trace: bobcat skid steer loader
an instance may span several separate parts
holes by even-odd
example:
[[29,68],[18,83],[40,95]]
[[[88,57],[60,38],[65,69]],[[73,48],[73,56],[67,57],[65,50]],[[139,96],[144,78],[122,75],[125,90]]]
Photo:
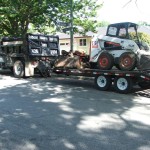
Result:
[[[95,64],[99,69],[104,70],[110,70],[114,66],[120,70],[128,71],[133,70],[136,68],[139,69],[144,69],[144,63],[145,65],[146,63],[146,67],[145,69],[150,69],[150,48],[146,42],[140,41],[138,35],[137,31],[138,25],[134,23],[128,22],[124,22],[122,23],[110,24],[107,29],[106,35],[98,35],[94,36],[91,43],[91,47],[90,62],[91,64]],[[147,61],[145,63],[145,59],[146,57]]]

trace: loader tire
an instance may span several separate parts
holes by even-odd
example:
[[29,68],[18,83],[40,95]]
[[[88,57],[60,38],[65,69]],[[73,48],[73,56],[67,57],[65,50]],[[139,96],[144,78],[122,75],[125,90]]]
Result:
[[98,60],[98,64],[97,62],[98,69],[105,70],[109,70],[113,67],[114,63],[114,60],[112,55],[106,52],[102,52],[99,57]]
[[126,52],[122,54],[121,55],[119,58],[119,62],[118,67],[119,65],[120,70],[129,71],[134,70],[136,65],[136,59],[135,54],[134,54],[130,52]]

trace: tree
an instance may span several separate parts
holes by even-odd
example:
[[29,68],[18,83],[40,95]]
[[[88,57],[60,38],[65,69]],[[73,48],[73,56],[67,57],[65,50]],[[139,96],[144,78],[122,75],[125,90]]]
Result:
[[[150,47],[150,35],[147,34],[142,32],[138,32],[138,37],[140,41],[140,42],[144,42],[148,44]],[[136,34],[131,32],[130,34],[130,38],[135,41],[137,40],[136,35]]]
[[128,2],[122,7],[126,7],[129,3],[134,2],[137,7],[137,1],[139,0],[128,0]]
[[[32,27],[40,32],[47,26],[53,28],[59,25],[57,25],[58,21],[68,22],[69,24],[70,20],[69,16],[70,14],[70,0],[14,0],[1,0],[0,15],[0,35],[8,36],[19,36],[24,37],[28,31],[29,29],[29,25],[32,25]],[[88,29],[89,30],[93,31],[95,26],[96,22],[89,18],[95,17],[96,15],[96,11],[101,5],[96,4],[96,0],[74,0],[73,10],[74,14],[74,25],[77,26],[82,26],[85,33]],[[62,29],[60,28],[56,28],[60,30]],[[76,30],[75,31],[77,32],[77,28],[75,28]]]
[[144,21],[145,22],[142,21],[137,23],[141,26],[150,26],[150,24]]

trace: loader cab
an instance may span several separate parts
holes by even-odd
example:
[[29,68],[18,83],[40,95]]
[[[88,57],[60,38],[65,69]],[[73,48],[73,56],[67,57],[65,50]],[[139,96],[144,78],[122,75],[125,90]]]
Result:
[[134,23],[126,22],[122,23],[111,24],[108,26],[106,36],[110,36],[114,37],[123,38],[130,39],[130,34],[133,33],[137,36],[137,31],[138,25]]
[[122,23],[110,24],[107,29],[106,36],[115,37],[119,38],[124,39],[134,40],[140,48],[140,42],[138,37],[137,32],[138,25],[134,23],[128,22],[124,22]]

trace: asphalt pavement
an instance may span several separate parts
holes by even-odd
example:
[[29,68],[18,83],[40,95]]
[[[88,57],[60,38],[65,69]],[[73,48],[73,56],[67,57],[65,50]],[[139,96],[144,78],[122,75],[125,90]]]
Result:
[[55,76],[51,78],[44,78],[38,77],[22,79],[17,79],[6,73],[7,74],[0,74],[0,150],[150,150],[150,91],[137,88],[131,94],[119,94],[112,90],[103,92],[96,89],[92,79],[85,79],[73,77],[72,78],[60,77]]

